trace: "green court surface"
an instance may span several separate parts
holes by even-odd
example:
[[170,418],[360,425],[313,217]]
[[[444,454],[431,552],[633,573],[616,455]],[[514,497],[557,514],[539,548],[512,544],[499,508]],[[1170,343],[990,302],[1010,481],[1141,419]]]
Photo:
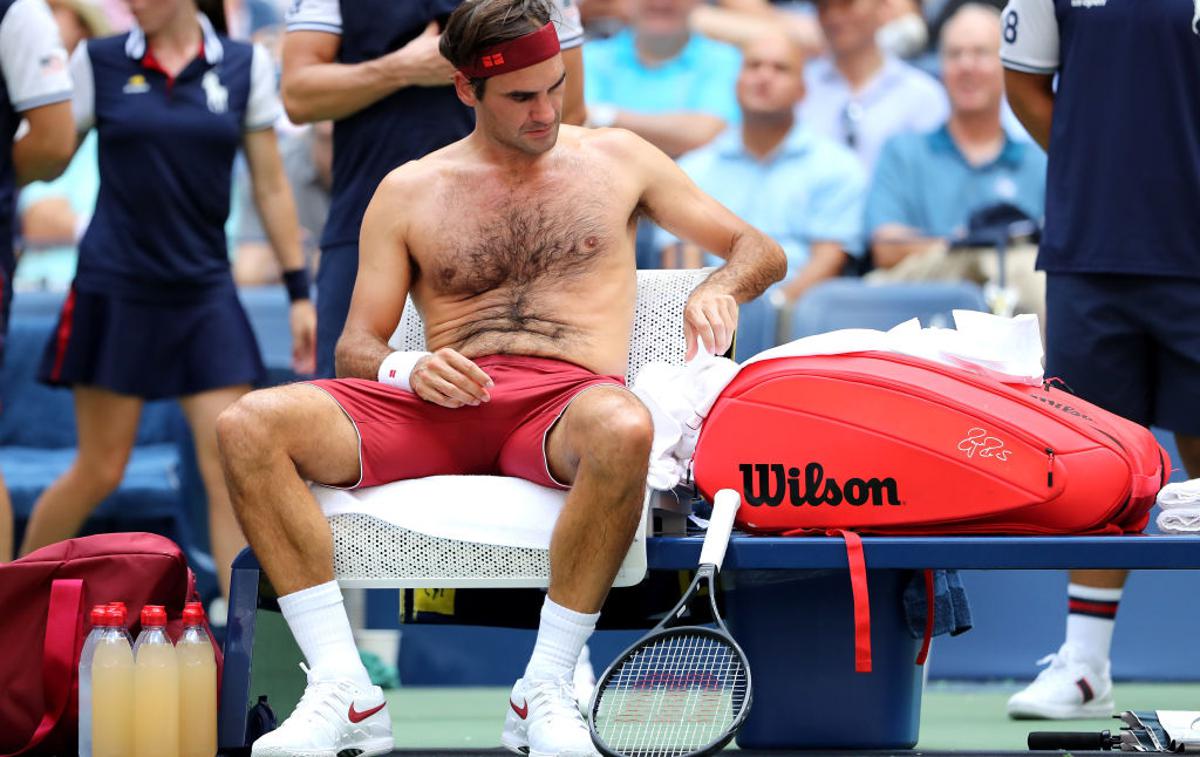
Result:
[[[1117,731],[1120,724],[1114,720],[1054,722],[1048,721],[1011,721],[1003,714],[1006,698],[1021,687],[1017,684],[976,684],[931,682],[923,696],[919,751],[954,752],[1015,752],[1025,750],[1025,737],[1030,730]],[[504,688],[401,688],[388,693],[397,749],[420,751],[426,749],[487,750],[498,747],[509,691]],[[1200,709],[1200,683],[1180,684],[1117,683],[1115,697],[1117,709]]]

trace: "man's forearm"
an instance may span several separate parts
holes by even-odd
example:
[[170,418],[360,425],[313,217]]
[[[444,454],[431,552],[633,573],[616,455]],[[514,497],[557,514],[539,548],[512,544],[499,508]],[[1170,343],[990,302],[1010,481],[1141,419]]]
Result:
[[715,286],[730,294],[741,304],[751,300],[762,294],[770,285],[783,279],[788,271],[786,255],[778,244],[761,232],[751,231],[741,233],[734,237],[725,265],[718,268],[700,287]]
[[377,381],[380,366],[385,358],[394,351],[375,335],[348,327],[343,332],[336,345],[335,352],[336,374],[338,378],[358,378]]
[[393,55],[355,64],[327,63],[306,65],[285,75],[282,85],[282,98],[289,117],[294,123],[305,123],[326,120],[340,120],[371,105],[407,84],[403,67],[397,64]]
[[723,131],[726,125],[723,120],[715,116],[699,113],[684,113],[646,114],[621,110],[613,125],[630,130],[674,158],[706,144]]

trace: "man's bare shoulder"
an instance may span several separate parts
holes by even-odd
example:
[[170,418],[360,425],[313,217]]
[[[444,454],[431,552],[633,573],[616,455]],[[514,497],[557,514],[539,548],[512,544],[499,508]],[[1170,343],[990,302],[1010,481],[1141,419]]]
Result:
[[622,128],[605,128],[591,129],[587,128],[562,126],[563,135],[577,142],[580,149],[594,152],[614,160],[625,161],[642,157],[657,150],[653,145],[633,132]]
[[380,183],[379,192],[391,195],[399,193],[410,193],[415,189],[420,188],[427,190],[442,178],[448,169],[461,161],[453,149],[454,145],[450,145],[420,158],[405,163],[391,170]]

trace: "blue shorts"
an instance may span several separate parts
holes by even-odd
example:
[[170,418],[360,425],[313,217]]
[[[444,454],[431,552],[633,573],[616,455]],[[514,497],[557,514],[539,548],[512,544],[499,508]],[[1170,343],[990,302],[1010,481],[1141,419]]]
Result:
[[317,292],[315,305],[317,313],[316,374],[318,378],[335,378],[334,349],[343,329],[347,316],[358,267],[358,244],[323,247],[317,277]]
[[1200,436],[1200,280],[1147,276],[1050,273],[1047,279],[1047,377],[1060,377],[1075,394],[1114,413],[1144,425],[1156,425],[1180,434]]
[[70,290],[56,327],[45,348],[38,379],[53,386],[89,386],[150,400],[188,396],[218,388],[261,383],[267,375],[252,328],[233,287],[201,296],[189,297],[181,302],[165,303]]

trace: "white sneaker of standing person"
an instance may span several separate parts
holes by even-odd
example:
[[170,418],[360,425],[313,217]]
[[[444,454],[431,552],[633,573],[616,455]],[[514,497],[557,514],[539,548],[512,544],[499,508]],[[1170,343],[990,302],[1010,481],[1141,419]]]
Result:
[[369,757],[389,754],[394,748],[390,717],[383,691],[377,686],[364,687],[347,678],[315,680],[307,665],[300,664],[309,679],[303,696],[290,716],[275,730],[260,737],[252,746],[252,757],[334,757],[350,754],[360,757]]
[[505,724],[501,739],[504,746],[513,752],[531,757],[598,757],[575,697],[573,680],[565,679],[519,679],[514,685],[509,699]]
[[1039,664],[1050,664],[1031,684],[1008,700],[1007,711],[1009,717],[1016,719],[1095,719],[1112,717],[1114,706],[1110,662],[1093,660],[1083,656],[1069,644],[1064,644],[1057,652],[1039,660]]

